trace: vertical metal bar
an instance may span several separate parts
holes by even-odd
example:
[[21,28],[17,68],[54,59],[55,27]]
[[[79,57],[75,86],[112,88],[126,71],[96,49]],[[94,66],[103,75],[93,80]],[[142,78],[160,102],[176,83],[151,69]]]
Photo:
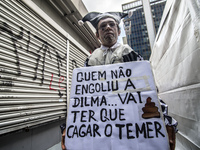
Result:
[[152,51],[153,47],[153,46],[155,39],[156,34],[155,29],[154,23],[151,10],[150,4],[149,0],[142,0],[143,6],[145,17],[147,28],[149,38],[151,49]]
[[70,43],[68,39],[67,41],[67,56],[66,60],[67,58],[66,62],[67,61],[66,65],[67,71],[66,70],[67,76],[66,75],[67,81],[67,92],[66,90],[67,94],[67,109],[68,111],[69,103],[70,94],[69,91],[69,64],[70,66],[69,61],[69,57],[70,45],[69,47]]

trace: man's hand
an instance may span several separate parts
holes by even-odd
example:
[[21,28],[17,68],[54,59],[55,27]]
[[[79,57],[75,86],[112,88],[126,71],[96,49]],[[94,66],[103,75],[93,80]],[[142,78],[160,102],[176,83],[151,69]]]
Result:
[[63,132],[61,142],[61,146],[62,150],[66,150],[65,143],[65,136],[66,128]]
[[174,134],[176,134],[174,130],[173,126],[171,126],[167,125],[166,127],[168,135],[170,147],[170,150],[175,150],[176,139],[176,135]]

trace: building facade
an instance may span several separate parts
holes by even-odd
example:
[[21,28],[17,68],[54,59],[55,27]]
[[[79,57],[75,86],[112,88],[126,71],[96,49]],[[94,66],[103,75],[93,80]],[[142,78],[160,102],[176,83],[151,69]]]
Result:
[[61,140],[61,134],[60,125],[66,122],[67,108],[71,83],[72,72],[75,67],[82,67],[86,59],[94,49],[100,46],[100,44],[94,33],[95,29],[90,27],[87,23],[80,27],[77,22],[88,12],[81,0],[74,0],[70,1],[66,0],[59,1],[55,0],[24,0],[18,1],[13,0],[9,1],[0,1],[0,7],[1,11],[0,16],[0,149],[5,150],[15,149],[20,150],[24,149],[29,150],[41,150],[48,149],[58,144],[57,150],[62,149],[59,143]]
[[[147,25],[148,23],[145,18],[145,13],[143,5],[142,0],[137,0],[130,2],[122,5],[123,12],[126,12],[133,11],[133,14],[130,19],[125,19],[124,21],[126,34],[127,36],[127,41],[130,46],[137,52],[141,55],[142,55],[145,60],[149,60],[151,53],[150,37],[147,29]],[[150,9],[151,9],[153,25],[155,30],[155,34],[157,33],[161,19],[163,11],[165,6],[166,0],[150,0]]]

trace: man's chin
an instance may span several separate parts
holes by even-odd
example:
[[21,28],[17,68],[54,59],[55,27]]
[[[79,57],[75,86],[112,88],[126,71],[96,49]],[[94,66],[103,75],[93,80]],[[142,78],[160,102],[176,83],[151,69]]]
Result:
[[115,37],[111,34],[108,34],[104,36],[104,39],[109,40],[113,40],[114,38]]
[[111,39],[107,39],[105,42],[105,45],[109,47],[113,46],[117,41]]

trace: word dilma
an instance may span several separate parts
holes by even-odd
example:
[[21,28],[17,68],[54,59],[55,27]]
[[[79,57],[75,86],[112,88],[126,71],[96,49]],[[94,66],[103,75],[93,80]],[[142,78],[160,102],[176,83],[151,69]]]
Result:
[[117,124],[113,125],[109,124],[106,124],[104,128],[100,128],[98,124],[91,124],[85,125],[87,124],[77,125],[72,125],[68,126],[66,135],[67,135],[68,138],[74,138],[93,137],[101,137],[107,136],[105,137],[110,137],[113,135],[117,136],[116,138],[122,139],[123,138],[131,139],[140,138],[154,138],[165,137],[165,135],[166,134],[162,133],[162,127],[160,123],[156,121],[152,122],[143,122],[143,123],[139,125],[138,123],[132,124],[133,123],[121,124]]

